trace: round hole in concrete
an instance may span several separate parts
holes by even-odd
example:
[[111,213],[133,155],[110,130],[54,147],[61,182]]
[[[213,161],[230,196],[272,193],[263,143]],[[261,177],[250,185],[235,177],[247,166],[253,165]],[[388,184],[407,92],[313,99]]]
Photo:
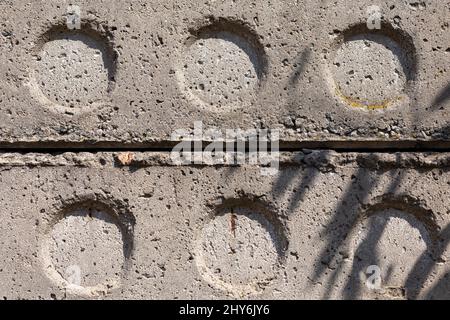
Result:
[[112,87],[112,80],[115,72],[113,52],[106,38],[93,31],[77,32],[55,28],[43,36],[36,50],[36,57],[31,76],[30,86],[32,95],[44,105],[48,106],[54,110],[74,112],[82,110],[91,110],[105,102]]
[[124,233],[124,228],[118,218],[104,206],[92,204],[82,205],[74,207],[67,211],[62,218],[55,222],[50,229],[45,247],[46,268],[50,277],[62,286],[78,294],[104,294],[120,285],[120,282],[129,253],[130,246],[128,235]]
[[265,71],[266,64],[264,50],[251,31],[236,23],[220,20],[211,25],[196,31],[192,39],[187,42],[188,47],[182,62],[183,66],[181,72],[183,76],[181,83],[184,91],[188,93],[192,100],[199,105],[215,111],[227,111],[247,106],[251,104],[255,97]]
[[[384,298],[403,299],[418,292],[421,288],[414,287],[417,283],[416,279],[409,284],[408,280],[414,268],[418,274],[426,274],[427,266],[434,263],[431,252],[433,245],[432,239],[425,225],[412,214],[395,209],[385,209],[373,213],[361,222],[357,231],[352,240],[353,254],[353,263],[350,275],[350,285],[347,289],[357,295],[362,294],[368,298],[378,296]],[[378,276],[381,281],[380,286],[376,287]],[[428,252],[430,255],[423,254]]]
[[382,30],[372,31],[366,30],[361,26],[356,26],[344,32],[331,56],[329,65],[332,81],[332,89],[339,99],[348,106],[371,110],[387,108],[398,104],[407,97],[408,86],[415,76],[414,47],[408,36],[401,32],[393,31],[391,26],[383,25]]
[[282,261],[286,242],[284,236],[279,227],[263,212],[256,207],[239,206],[221,209],[203,228],[196,249],[196,259],[199,270],[206,281],[235,297],[240,297],[261,293],[277,276],[278,270]]

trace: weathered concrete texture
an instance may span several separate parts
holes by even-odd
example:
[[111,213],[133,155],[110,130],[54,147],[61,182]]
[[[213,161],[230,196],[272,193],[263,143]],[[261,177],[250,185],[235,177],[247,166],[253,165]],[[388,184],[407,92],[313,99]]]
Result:
[[[221,129],[280,129],[282,146],[301,147],[328,143],[331,148],[414,146],[424,140],[430,148],[450,147],[449,100],[450,36],[449,27],[450,1],[412,1],[370,1],[302,0],[294,1],[82,0],[75,3],[81,11],[80,29],[70,30],[66,24],[69,2],[62,0],[46,1],[0,0],[0,147],[14,147],[23,154],[0,153],[0,298],[66,299],[165,298],[344,299],[450,299],[450,212],[448,196],[450,181],[450,153],[345,153],[309,151],[281,155],[281,170],[274,176],[266,176],[258,166],[173,166],[169,153],[94,153],[104,146],[126,151],[136,147],[171,149],[171,135],[178,129],[191,130],[195,122],[202,121],[204,133],[213,127]],[[74,147],[93,148],[91,153],[45,153],[50,146],[69,152]],[[23,146],[40,148],[42,153],[24,153]],[[380,30],[374,27],[380,14]]]
[[173,1],[77,1],[82,13],[81,31],[69,31],[65,25],[68,2],[62,0],[48,1],[20,1],[0,1],[0,142],[39,141],[90,142],[97,141],[137,143],[168,140],[175,129],[192,128],[194,121],[202,120],[206,127],[235,128],[280,128],[285,141],[352,140],[449,140],[449,76],[450,60],[449,1],[377,1],[383,17],[380,30],[369,30],[366,25],[373,0],[350,1],[317,0],[285,1]]
[[[307,152],[283,156],[279,174],[272,177],[261,175],[259,168],[253,166],[233,167],[172,167],[166,154],[142,153],[130,157],[112,153],[46,154],[3,154],[0,158],[1,203],[0,216],[0,298],[41,298],[46,299],[83,298],[250,298],[261,299],[330,298],[384,299],[449,298],[450,218],[448,195],[450,180],[450,157],[445,154],[340,154],[333,152]],[[382,280],[378,289],[371,288],[378,283],[371,275]],[[132,159],[126,167],[120,164],[124,158]]]

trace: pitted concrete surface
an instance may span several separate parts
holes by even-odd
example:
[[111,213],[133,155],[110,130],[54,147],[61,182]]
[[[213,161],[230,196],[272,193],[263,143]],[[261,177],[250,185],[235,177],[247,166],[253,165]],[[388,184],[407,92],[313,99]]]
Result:
[[195,96],[198,100],[192,102],[211,108],[218,108],[225,112],[233,108],[238,108],[248,106],[253,101],[259,81],[258,77],[260,65],[259,58],[252,48],[245,39],[231,33],[225,32],[220,32],[211,34],[204,34],[189,47],[182,73],[184,78],[184,90],[189,93]]
[[124,262],[123,245],[122,235],[119,227],[109,214],[95,209],[94,207],[78,208],[76,212],[69,212],[59,221],[51,227],[48,246],[44,246],[43,251],[47,252],[46,260],[48,260],[47,270],[54,273],[55,278],[61,277],[63,284],[71,285],[75,288],[89,288],[101,286],[108,288],[113,287],[120,278]]
[[[170,166],[165,154],[138,153],[128,167],[118,164],[119,153],[41,155],[35,154],[5,154],[1,156],[2,205],[0,294],[2,298],[82,299],[105,298],[190,298],[317,299],[321,298],[388,299],[448,299],[449,247],[449,157],[441,154],[341,154],[323,151],[283,155],[279,175],[264,178],[255,167]],[[76,271],[81,275],[81,282],[76,285]],[[373,278],[373,274],[380,279],[379,285]],[[67,239],[55,245],[54,240]]]
[[[450,122],[450,50],[450,1],[426,0],[374,1],[299,0],[295,1],[83,0],[72,3],[62,0],[45,1],[5,0],[0,1],[0,272],[0,299],[450,299]],[[176,166],[170,152],[180,139],[194,137],[173,136],[176,132],[195,133],[200,121],[204,135],[193,139],[201,145],[231,130],[269,129],[280,133],[280,145],[290,152],[280,154],[280,170],[269,176],[267,165],[190,164]],[[81,19],[75,19],[78,7]]]
[[204,278],[211,283],[237,296],[243,296],[251,294],[256,294],[260,291],[275,278],[282,258],[282,244],[279,238],[281,237],[264,216],[264,212],[259,212],[257,208],[234,206],[214,217],[203,229],[199,240],[199,246],[196,250],[198,267]]
[[[75,112],[77,108],[93,108],[107,97],[109,83],[108,72],[108,58],[106,50],[100,46],[92,39],[83,35],[72,35],[68,34],[64,36],[48,42],[42,47],[37,58],[36,64],[36,68],[33,73],[32,85],[35,86],[31,90],[32,94],[45,105],[54,110],[59,110],[67,112]],[[64,106],[67,110],[61,110]]]
[[450,38],[449,25],[450,3],[446,1],[382,1],[377,3],[381,18],[380,29],[369,29],[374,2],[369,0],[353,1],[264,1],[257,4],[251,1],[98,1],[76,1],[81,10],[81,29],[69,31],[66,26],[67,2],[61,0],[49,1],[1,1],[0,6],[1,31],[0,36],[0,122],[0,142],[105,142],[150,143],[169,140],[175,129],[191,129],[194,122],[202,120],[205,126],[223,129],[279,128],[285,142],[312,141],[421,141],[449,140],[449,98]]
[[406,54],[402,52],[400,47],[387,37],[368,36],[366,35],[352,38],[345,42],[338,50],[334,59],[332,73],[336,87],[336,93],[341,96],[344,102],[356,107],[372,109],[379,109],[386,108],[391,104],[401,99],[405,89],[407,80],[403,69],[402,56]]
[[[368,265],[371,265],[379,267],[381,279],[385,279],[384,284],[387,290],[392,294],[400,295],[399,298],[406,295],[407,291],[404,285],[408,279],[408,275],[412,274],[417,259],[423,252],[427,252],[428,248],[432,248],[432,241],[429,233],[424,225],[416,218],[406,212],[399,210],[390,208],[390,209],[378,211],[363,221],[358,229],[352,245],[354,257],[352,265],[352,278],[349,282],[355,289],[359,287],[362,281],[364,286],[364,274]],[[415,272],[419,274],[426,274],[425,265],[434,263],[431,255],[425,256]],[[370,270],[371,275],[375,270]],[[358,278],[358,274],[363,276]]]

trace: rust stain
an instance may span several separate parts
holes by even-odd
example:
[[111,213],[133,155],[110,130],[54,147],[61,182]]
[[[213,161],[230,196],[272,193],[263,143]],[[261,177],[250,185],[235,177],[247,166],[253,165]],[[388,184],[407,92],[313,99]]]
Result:
[[234,237],[236,237],[236,224],[237,218],[236,214],[234,214],[233,210],[231,210],[230,223],[231,227],[231,231]]

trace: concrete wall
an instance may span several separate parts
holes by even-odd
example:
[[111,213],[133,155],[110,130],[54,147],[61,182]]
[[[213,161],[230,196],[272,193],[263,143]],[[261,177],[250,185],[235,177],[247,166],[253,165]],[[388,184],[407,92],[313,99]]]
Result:
[[[433,140],[449,138],[447,100],[450,33],[448,23],[449,1],[320,1],[240,1],[238,5],[233,1],[76,1],[81,11],[81,29],[71,33],[66,26],[67,1],[2,1],[0,14],[2,31],[0,38],[1,76],[2,81],[0,142],[78,142],[82,141],[131,142],[136,143],[168,140],[175,128],[191,128],[194,121],[202,120],[207,126],[245,129],[255,127],[282,128],[286,141],[375,140]],[[368,8],[376,4],[383,15],[381,30],[367,30]]]
[[[450,62],[449,1],[311,1],[131,1],[2,1],[0,6],[0,299],[126,298],[191,299],[228,298],[281,299],[450,299],[450,170],[449,74]],[[179,129],[195,133],[194,123],[202,121],[202,129],[268,129],[279,132],[282,152],[275,174],[264,174],[264,164],[175,164],[170,151],[181,140],[173,135]],[[215,137],[207,134],[199,138],[207,142]]]

